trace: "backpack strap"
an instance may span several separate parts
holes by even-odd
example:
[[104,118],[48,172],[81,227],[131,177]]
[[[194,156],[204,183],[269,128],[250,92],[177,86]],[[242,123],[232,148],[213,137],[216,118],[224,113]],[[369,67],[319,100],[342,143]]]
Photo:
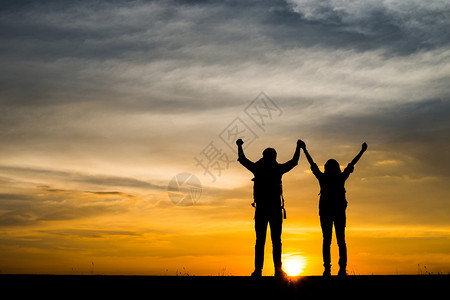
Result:
[[283,211],[283,218],[286,219],[286,211],[284,207],[284,203],[285,203],[283,195],[281,195],[282,200],[282,204],[281,208]]

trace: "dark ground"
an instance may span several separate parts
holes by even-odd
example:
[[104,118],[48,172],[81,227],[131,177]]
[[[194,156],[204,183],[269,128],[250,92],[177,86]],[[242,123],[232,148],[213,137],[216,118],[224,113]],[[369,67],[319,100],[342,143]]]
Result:
[[38,298],[73,299],[81,298],[86,299],[186,299],[257,299],[309,298],[322,299],[326,298],[345,299],[417,299],[421,298],[444,299],[448,297],[450,275],[360,276],[348,276],[344,278],[335,277],[327,278],[316,276],[296,277],[285,280],[279,280],[272,277],[265,277],[258,279],[244,277],[182,276],[145,276],[59,275],[0,275],[0,285],[2,289],[3,295],[8,295],[11,290],[14,299],[28,297]]

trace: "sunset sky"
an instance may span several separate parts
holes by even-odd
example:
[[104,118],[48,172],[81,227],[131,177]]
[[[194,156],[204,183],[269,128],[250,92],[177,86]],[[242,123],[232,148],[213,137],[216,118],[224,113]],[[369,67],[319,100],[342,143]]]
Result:
[[[348,201],[347,218],[348,274],[417,274],[450,272],[450,3],[446,0],[379,1],[312,0],[172,1],[98,1],[3,1],[0,10],[0,232],[0,273],[199,275],[249,275],[253,270],[255,240],[252,201],[252,174],[238,163],[234,142],[237,131],[246,133],[245,153],[250,160],[257,161],[266,147],[276,148],[279,163],[291,159],[297,139],[303,139],[321,169],[328,158],[336,158],[343,168],[358,152],[365,141],[369,146],[346,184]],[[322,240],[318,212],[319,186],[302,152],[298,166],[282,177],[287,214],[282,235],[284,261],[298,261],[303,275],[322,274]],[[181,172],[197,178],[202,188],[190,190],[185,184],[179,193],[168,193]],[[270,238],[268,234],[264,275],[273,275]],[[333,233],[332,259],[333,273],[337,273],[338,247]],[[190,198],[195,191],[195,205],[175,205],[177,196]]]

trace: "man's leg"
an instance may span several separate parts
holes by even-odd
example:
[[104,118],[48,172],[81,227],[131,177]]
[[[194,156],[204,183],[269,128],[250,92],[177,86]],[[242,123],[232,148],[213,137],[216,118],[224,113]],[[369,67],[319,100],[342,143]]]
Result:
[[320,220],[323,236],[323,245],[322,249],[323,255],[324,269],[325,267],[324,276],[332,275],[331,274],[331,257],[330,248],[332,239],[332,235],[333,217],[331,216],[320,216]]
[[337,242],[339,247],[339,264],[340,268],[339,275],[346,275],[347,257],[347,249],[345,240],[345,236],[346,218],[345,212],[342,213],[335,217],[335,223],[334,221],[335,226]]
[[283,218],[281,209],[275,209],[271,214],[269,221],[271,233],[271,237],[273,248],[273,258],[275,270],[275,275],[282,275],[282,263],[281,259],[282,249],[281,237],[282,229],[282,224]]
[[267,227],[268,219],[267,214],[260,210],[256,209],[255,214],[255,230],[256,234],[255,255],[255,267],[254,276],[260,276],[263,267],[264,257],[264,248],[265,244]]

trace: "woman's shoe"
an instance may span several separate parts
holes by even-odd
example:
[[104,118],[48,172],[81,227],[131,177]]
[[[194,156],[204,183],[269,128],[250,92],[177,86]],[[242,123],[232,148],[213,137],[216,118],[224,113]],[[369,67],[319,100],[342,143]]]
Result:
[[262,270],[255,270],[251,275],[251,277],[256,278],[262,277]]
[[324,273],[323,271],[323,276],[326,277],[331,277],[331,268],[325,268]]

